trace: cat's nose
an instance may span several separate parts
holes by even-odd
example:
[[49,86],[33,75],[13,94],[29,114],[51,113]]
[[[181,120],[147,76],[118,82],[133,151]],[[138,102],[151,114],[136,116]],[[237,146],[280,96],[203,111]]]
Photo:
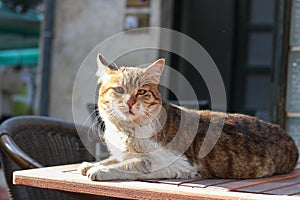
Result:
[[131,107],[137,102],[130,100],[129,101],[128,99],[127,104],[129,107],[129,109],[133,108]]

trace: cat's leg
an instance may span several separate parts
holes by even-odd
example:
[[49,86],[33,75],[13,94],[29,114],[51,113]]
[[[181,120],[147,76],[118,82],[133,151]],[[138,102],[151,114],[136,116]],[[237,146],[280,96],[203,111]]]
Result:
[[133,180],[138,179],[137,176],[138,173],[147,174],[150,172],[151,168],[151,163],[146,159],[134,158],[130,158],[118,163],[110,165],[103,165],[91,166],[86,173],[86,177],[87,175],[89,179],[94,180],[109,180],[124,179]]
[[119,162],[118,160],[113,157],[110,157],[102,161],[94,163],[86,162],[81,163],[77,170],[77,171],[83,175],[86,175],[86,173],[90,168],[99,166],[102,165],[100,166],[105,166],[115,164]]
[[82,162],[77,169],[78,172],[83,175],[86,175],[86,172],[91,168],[97,166],[98,163],[83,162]]
[[121,162],[120,161],[113,157],[111,157],[109,158],[99,162],[99,165],[106,166],[114,164]]
[[184,156],[177,158],[177,161],[172,160],[168,160],[168,156],[163,160],[157,160],[157,157],[153,158],[149,157],[130,158],[116,164],[105,166],[96,166],[89,169],[86,174],[90,180],[118,180],[125,179],[127,180],[148,179],[177,178],[195,178],[197,175],[197,169],[190,164]]

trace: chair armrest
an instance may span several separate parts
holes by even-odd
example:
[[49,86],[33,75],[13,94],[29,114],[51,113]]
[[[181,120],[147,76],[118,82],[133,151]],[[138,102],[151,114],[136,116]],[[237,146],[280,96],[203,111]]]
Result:
[[34,168],[38,168],[43,167],[43,166],[34,160],[25,153],[17,146],[13,140],[9,135],[3,134],[0,138],[0,145],[4,152],[5,151],[21,168],[25,169]]

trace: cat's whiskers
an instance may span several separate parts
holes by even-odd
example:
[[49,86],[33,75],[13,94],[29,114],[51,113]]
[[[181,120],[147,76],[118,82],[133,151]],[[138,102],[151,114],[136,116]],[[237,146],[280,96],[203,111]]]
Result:
[[102,131],[101,126],[97,125],[98,123],[99,122],[94,122],[89,128],[87,134],[88,134],[88,138],[91,140],[96,139],[98,141],[103,142],[103,129]]
[[[88,127],[87,135],[88,133],[88,138],[95,138],[94,135],[92,137],[91,134],[96,134],[96,136],[99,136],[95,139],[102,141],[103,141],[102,135],[100,134],[103,134],[104,125],[104,121],[102,121],[101,117],[96,113],[99,112],[97,108],[91,112],[85,121],[83,125],[85,127],[88,122],[87,122],[91,117],[92,119],[92,125],[91,123]],[[96,114],[95,115],[95,117],[93,120],[92,115]]]
[[[142,117],[145,117],[149,122],[149,124],[151,127],[152,134],[150,135],[153,136],[156,132],[157,134],[157,123],[160,127],[160,125],[159,121],[155,118],[151,119],[147,114],[148,113],[143,112],[145,113],[142,113]],[[141,127],[142,127],[146,125],[138,125]],[[149,112],[148,114],[150,114]]]
[[153,129],[154,127],[154,125],[152,121],[154,120],[150,120],[152,119],[147,115],[148,114],[144,112],[142,115],[145,117],[147,117],[145,118],[149,121],[149,125],[150,124]]
[[[96,122],[95,119],[91,116],[96,115],[96,119],[98,120],[98,117],[96,113],[97,113],[97,110],[96,109],[90,113],[84,122],[82,126],[85,127],[83,126],[88,126],[88,131],[87,135],[88,133],[88,138],[91,138],[91,133],[93,133],[95,132],[91,129],[96,128],[98,129],[100,127],[94,126],[97,124],[97,120]],[[88,125],[88,120],[90,120],[91,118],[92,124],[90,124]],[[97,131],[98,133],[98,130]]]
[[127,107],[123,104],[125,103],[117,103],[111,102],[111,106],[114,111],[118,113],[117,114],[123,118],[124,121],[126,118],[124,114],[124,109]]
[[109,118],[111,118],[113,120],[117,119],[116,118],[114,109],[110,109],[107,113]]
[[[163,126],[161,124],[157,116],[155,116],[155,113],[151,110],[148,109],[147,112],[151,117],[157,124],[157,127],[155,123],[155,128],[158,128],[154,130],[156,130],[156,132],[157,132],[162,129]],[[150,117],[149,118],[150,120]]]
[[109,105],[105,110],[105,113],[107,113],[107,116],[112,120],[116,120],[116,118],[115,114],[118,114],[120,118],[121,115],[123,118],[123,114],[120,110],[122,109],[120,109],[121,107],[121,103],[115,103],[111,101],[110,100]]
[[88,124],[88,120],[93,117],[91,116],[93,115],[98,111],[96,109],[90,113],[84,122],[83,125],[84,126]]

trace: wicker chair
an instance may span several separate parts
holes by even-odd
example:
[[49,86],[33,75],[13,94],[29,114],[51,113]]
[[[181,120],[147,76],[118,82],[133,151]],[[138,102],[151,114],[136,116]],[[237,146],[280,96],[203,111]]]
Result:
[[42,189],[24,186],[17,186],[12,184],[12,172],[16,170],[66,164],[73,163],[78,163],[84,161],[93,161],[94,159],[84,146],[81,141],[77,133],[76,126],[72,123],[47,117],[35,116],[23,116],[9,119],[2,123],[0,127],[0,140],[2,159],[2,165],[5,175],[11,198],[23,200],[42,199],[56,200],[67,199],[99,199],[99,196],[95,196],[91,195],[87,196],[83,195],[76,195],[72,193],[52,190]]

